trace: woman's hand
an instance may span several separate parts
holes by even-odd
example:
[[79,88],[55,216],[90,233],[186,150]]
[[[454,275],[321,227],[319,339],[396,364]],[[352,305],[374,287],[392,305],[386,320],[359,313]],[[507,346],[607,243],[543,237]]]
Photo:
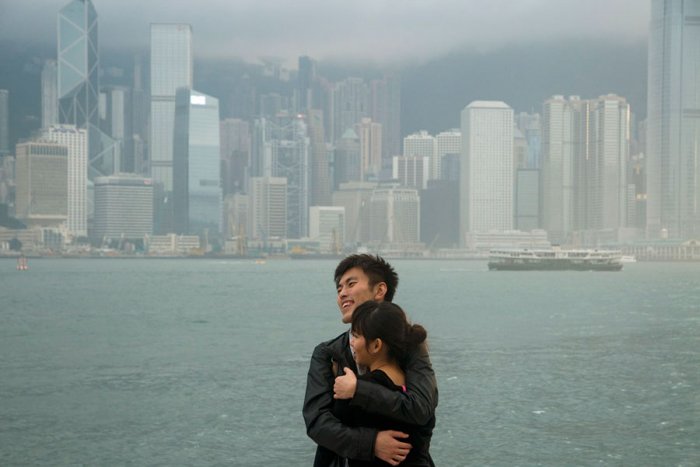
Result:
[[349,367],[344,367],[344,375],[335,378],[334,391],[334,399],[351,399],[355,394],[357,383],[357,379],[353,371]]

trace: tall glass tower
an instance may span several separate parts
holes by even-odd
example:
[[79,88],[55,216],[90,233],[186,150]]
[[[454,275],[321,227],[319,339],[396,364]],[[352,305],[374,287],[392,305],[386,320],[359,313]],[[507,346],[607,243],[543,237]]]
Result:
[[151,24],[150,34],[151,48],[150,72],[151,80],[151,136],[150,140],[151,158],[151,175],[154,182],[162,185],[163,190],[167,193],[173,191],[173,147],[176,93],[179,88],[192,88],[193,78],[192,27],[188,24]]
[[174,140],[173,183],[174,231],[180,234],[199,234],[207,228],[210,234],[216,235],[221,232],[222,214],[222,195],[220,165],[220,144],[219,103],[217,99],[187,88],[181,88],[177,91],[174,121],[175,136]]
[[91,0],[73,0],[60,10],[58,17],[58,77],[59,123],[70,124],[87,129],[89,162],[88,176],[92,179],[97,176],[111,174],[114,170],[115,151],[118,151],[118,145],[107,135],[99,130],[99,63],[97,14]]
[[700,0],[652,0],[648,50],[647,141],[647,235],[651,238],[666,238],[687,239],[700,237]]

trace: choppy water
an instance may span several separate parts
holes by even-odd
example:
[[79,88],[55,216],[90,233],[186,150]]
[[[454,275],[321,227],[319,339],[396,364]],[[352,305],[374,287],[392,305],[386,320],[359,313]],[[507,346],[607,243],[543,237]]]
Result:
[[[29,272],[17,272],[13,261],[0,261],[0,465],[171,465],[304,466],[312,463],[315,445],[306,437],[301,412],[309,356],[314,345],[343,331],[334,303],[333,261],[295,261],[145,260],[31,260]],[[402,281],[396,299],[414,319],[427,327],[441,395],[431,453],[439,466],[621,465],[700,466],[700,264],[629,264],[621,273],[489,272],[483,262],[439,261],[394,261]]]

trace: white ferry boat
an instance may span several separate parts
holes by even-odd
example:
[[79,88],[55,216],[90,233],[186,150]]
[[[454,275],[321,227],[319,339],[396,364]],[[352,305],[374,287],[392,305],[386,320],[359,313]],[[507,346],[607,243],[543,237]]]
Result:
[[490,270],[508,270],[512,271],[539,270],[620,271],[623,267],[621,251],[615,250],[580,249],[565,250],[556,248],[548,249],[524,249],[494,249],[490,251],[488,266]]

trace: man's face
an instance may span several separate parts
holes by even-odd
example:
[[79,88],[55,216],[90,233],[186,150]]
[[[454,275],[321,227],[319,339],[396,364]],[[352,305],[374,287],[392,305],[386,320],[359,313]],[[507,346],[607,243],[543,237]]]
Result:
[[354,267],[345,272],[342,276],[338,284],[337,291],[337,301],[342,317],[342,323],[350,323],[352,320],[352,314],[357,307],[368,300],[373,300],[382,301],[386,287],[383,282],[370,286],[369,281],[369,277],[358,267]]

